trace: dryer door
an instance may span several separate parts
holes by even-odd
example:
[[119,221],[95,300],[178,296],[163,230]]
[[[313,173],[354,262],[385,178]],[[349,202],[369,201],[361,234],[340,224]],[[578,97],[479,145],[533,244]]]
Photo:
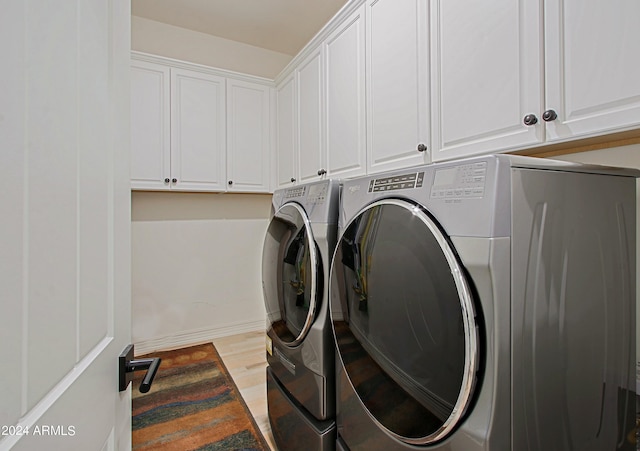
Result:
[[296,203],[287,203],[276,212],[268,227],[263,248],[262,277],[265,305],[267,313],[268,326],[286,346],[296,346],[303,340],[315,317],[318,281],[318,272],[321,267],[318,263],[318,254],[308,218],[303,209]]
[[406,201],[389,199],[376,202],[361,211],[347,226],[338,244],[331,269],[331,314],[338,352],[347,377],[362,403],[378,425],[400,440],[412,444],[430,444],[445,438],[461,420],[471,400],[479,362],[478,337],[472,294],[463,269],[449,241],[437,224],[423,208]]

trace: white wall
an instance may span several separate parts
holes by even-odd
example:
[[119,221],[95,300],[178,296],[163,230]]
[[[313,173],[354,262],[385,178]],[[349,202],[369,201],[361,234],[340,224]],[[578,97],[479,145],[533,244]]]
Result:
[[138,353],[196,343],[220,336],[264,328],[265,314],[261,286],[261,252],[271,207],[271,195],[192,193],[132,192],[132,338]]
[[205,65],[273,79],[291,60],[292,56],[225,39],[203,33],[197,32],[139,17],[132,16],[132,27],[131,40],[132,50],[144,52]]
[[605,165],[624,167],[635,168],[640,169],[640,144],[634,144],[634,145],[577,153],[564,155],[552,158],[561,160],[587,163]]
[[[270,213],[271,195],[150,192],[132,192],[132,339],[138,353],[187,345],[247,330],[264,329],[265,316],[261,285],[261,260],[262,244]],[[143,52],[274,79],[290,60],[291,56],[133,16],[132,21],[132,49]]]

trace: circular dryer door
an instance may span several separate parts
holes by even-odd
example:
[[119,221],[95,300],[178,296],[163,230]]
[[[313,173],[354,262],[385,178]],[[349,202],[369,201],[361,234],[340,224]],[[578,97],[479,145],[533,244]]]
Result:
[[424,209],[406,201],[390,199],[376,202],[365,208],[348,224],[337,246],[331,270],[331,316],[339,355],[347,377],[360,400],[377,424],[401,441],[412,444],[430,444],[445,438],[461,420],[471,400],[478,364],[478,335],[471,291],[464,272],[450,243],[437,224]]
[[268,227],[263,248],[262,278],[268,325],[285,345],[296,346],[303,340],[315,317],[318,280],[318,272],[321,267],[318,263],[318,255],[308,219],[304,211],[298,204],[289,203],[282,206],[275,214]]

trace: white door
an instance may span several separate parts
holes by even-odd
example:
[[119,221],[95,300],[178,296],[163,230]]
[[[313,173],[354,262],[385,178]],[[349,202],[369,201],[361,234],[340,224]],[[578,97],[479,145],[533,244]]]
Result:
[[289,186],[296,182],[297,173],[296,169],[296,131],[295,127],[296,121],[296,89],[295,77],[292,75],[276,87],[276,113],[277,119],[276,138],[277,172],[275,185],[278,188]]
[[226,191],[226,145],[225,78],[184,69],[171,68],[171,184],[171,189],[179,190]]
[[0,60],[4,61],[0,77],[0,164],[4,176],[0,177],[0,298],[0,357],[3,366],[0,381],[0,449],[29,450],[109,450],[130,448],[130,389],[119,394],[117,358],[130,339],[130,274],[129,99],[130,6],[128,0],[80,0],[63,2],[12,0],[2,2],[0,18]]
[[366,103],[365,80],[365,7],[361,6],[328,37],[324,44],[326,83],[326,166],[329,176],[343,178],[364,175],[366,171],[366,117],[365,113]]
[[[431,0],[433,32],[432,45],[432,84],[434,153],[432,157],[435,161],[535,144],[544,140],[544,129],[540,115],[542,88],[541,15],[538,2],[527,0],[498,0],[490,2],[471,2],[456,0]],[[525,126],[524,116],[535,113],[538,125]]]
[[302,62],[296,70],[297,75],[298,99],[298,156],[299,177],[301,182],[316,180],[321,176],[324,164],[322,136],[322,80],[322,65],[320,47]]
[[270,186],[269,176],[270,172],[271,138],[270,127],[271,123],[270,112],[271,87],[261,84],[231,79],[227,79],[227,191],[243,192],[269,192]]
[[367,46],[367,88],[368,166],[368,173],[379,172],[429,162],[428,151],[417,151],[419,145],[429,146],[429,127],[428,94],[429,84],[428,61],[428,48],[429,36],[427,4],[426,0],[368,0],[366,14]]
[[637,127],[640,121],[640,29],[637,22],[640,17],[640,1],[614,0],[605,2],[577,0],[545,0],[545,70],[546,76],[545,111],[554,111],[558,118],[546,122],[547,140],[563,140],[578,136],[585,136]]
[[131,187],[135,189],[154,190],[170,189],[171,172],[170,159],[171,154],[170,139],[170,67],[144,61],[132,60],[131,69]]

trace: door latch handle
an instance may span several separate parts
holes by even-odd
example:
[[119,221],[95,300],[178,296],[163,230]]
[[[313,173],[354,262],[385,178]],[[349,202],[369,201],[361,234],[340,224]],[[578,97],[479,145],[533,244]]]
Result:
[[161,363],[161,358],[151,358],[134,360],[134,345],[130,343],[119,356],[119,391],[125,391],[132,380],[134,371],[143,370],[148,370],[144,377],[139,389],[143,394],[150,390],[153,380]]

